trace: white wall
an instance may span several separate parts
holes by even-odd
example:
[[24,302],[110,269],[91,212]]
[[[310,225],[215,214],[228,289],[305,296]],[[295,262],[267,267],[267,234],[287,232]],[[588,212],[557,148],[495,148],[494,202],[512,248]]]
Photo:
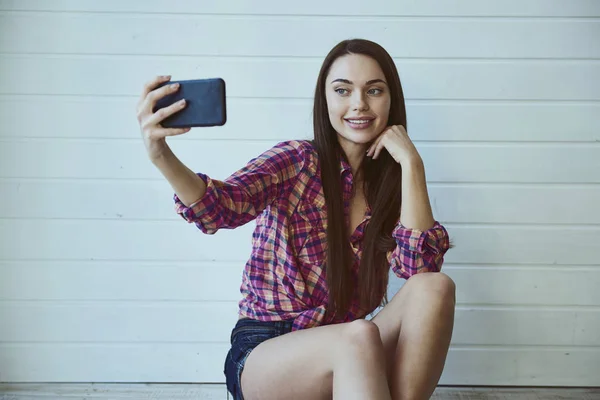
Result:
[[[147,160],[134,113],[143,82],[158,74],[172,74],[174,80],[221,76],[227,81],[229,121],[225,127],[195,130],[171,141],[173,149],[189,167],[222,179],[280,140],[311,137],[311,101],[319,66],[329,49],[344,38],[362,37],[379,42],[392,54],[399,68],[407,100],[410,133],[424,159],[435,216],[447,226],[457,246],[448,253],[444,269],[458,283],[458,302],[453,342],[441,385],[600,385],[600,261],[600,1],[399,1],[263,2],[0,0],[0,381],[141,382],[223,382],[222,364],[236,315],[241,270],[249,254],[252,225],[206,237],[173,213],[170,187]],[[262,114],[261,125],[249,127],[246,119]],[[402,283],[394,279],[390,294]]]

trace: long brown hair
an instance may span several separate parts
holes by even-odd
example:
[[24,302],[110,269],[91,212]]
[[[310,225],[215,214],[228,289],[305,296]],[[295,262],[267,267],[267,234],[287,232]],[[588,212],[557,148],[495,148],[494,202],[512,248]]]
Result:
[[[327,315],[342,318],[347,314],[355,292],[351,274],[354,256],[350,247],[345,220],[341,185],[340,166],[342,158],[348,160],[338,141],[337,134],[330,122],[325,94],[326,79],[331,66],[336,59],[347,54],[359,54],[368,56],[377,61],[385,76],[391,94],[391,103],[387,126],[402,125],[407,129],[405,101],[398,73],[392,58],[383,47],[371,41],[360,39],[342,41],[331,50],[323,62],[316,85],[313,114],[314,134],[314,143],[319,157],[321,168],[321,175],[327,210],[327,247],[326,272],[329,291],[329,303],[327,307]],[[395,248],[396,243],[392,236],[392,232],[399,218],[401,203],[401,166],[384,149],[375,161],[366,156],[360,168],[364,181],[364,188],[366,200],[371,207],[372,215],[364,234],[363,249],[358,276],[358,293],[361,309],[359,317],[363,317],[380,305],[388,303],[387,294],[389,267],[386,257],[387,252]]]

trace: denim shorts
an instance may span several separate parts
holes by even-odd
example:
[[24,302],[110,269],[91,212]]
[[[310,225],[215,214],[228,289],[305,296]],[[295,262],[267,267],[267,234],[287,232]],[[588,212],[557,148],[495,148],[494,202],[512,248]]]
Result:
[[293,320],[267,322],[246,318],[239,319],[232,331],[230,340],[231,347],[226,357],[224,367],[227,389],[232,396],[234,400],[243,400],[243,396],[241,390],[241,375],[247,358],[251,351],[261,343],[269,339],[291,332],[292,328]]

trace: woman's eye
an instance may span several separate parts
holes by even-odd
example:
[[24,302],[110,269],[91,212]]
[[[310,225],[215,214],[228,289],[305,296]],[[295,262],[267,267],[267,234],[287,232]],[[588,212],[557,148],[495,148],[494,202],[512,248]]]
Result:
[[[381,89],[375,88],[367,91],[368,94],[374,95],[378,95],[384,92],[383,91],[382,89]],[[345,95],[349,93],[349,90],[344,88],[339,88],[334,90],[337,93],[341,95]]]

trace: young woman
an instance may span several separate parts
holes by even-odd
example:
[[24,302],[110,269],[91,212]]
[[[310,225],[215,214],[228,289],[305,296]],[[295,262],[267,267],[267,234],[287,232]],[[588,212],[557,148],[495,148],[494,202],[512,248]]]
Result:
[[[179,103],[152,113],[156,100],[178,88],[155,87],[170,77],[158,77],[145,85],[138,108],[138,118],[149,157],[174,188],[176,208],[181,216],[209,235],[223,228],[232,229],[256,219],[252,253],[243,273],[238,321],[231,334],[231,347],[223,366],[228,389],[235,399],[257,400],[284,399],[429,399],[443,371],[453,328],[456,289],[452,280],[440,271],[449,244],[448,231],[433,218],[427,191],[423,162],[406,131],[406,114],[402,87],[392,58],[379,44],[359,39],[340,42],[325,58],[317,80],[314,104],[314,140],[291,140],[277,144],[222,182],[190,170],[178,160],[166,144],[165,137],[185,133],[190,129],[162,129],[159,121],[185,107]],[[388,269],[407,281],[391,301],[387,301]],[[371,321],[364,318],[382,304],[383,308]]]

